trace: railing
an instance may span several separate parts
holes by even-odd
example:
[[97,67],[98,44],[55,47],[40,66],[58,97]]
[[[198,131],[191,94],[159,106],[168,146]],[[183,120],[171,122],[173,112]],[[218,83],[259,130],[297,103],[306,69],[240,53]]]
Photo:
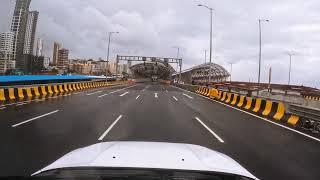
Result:
[[314,133],[319,133],[320,131],[320,110],[315,108],[306,107],[298,105],[290,105],[289,107],[289,111],[300,116],[301,118],[301,124],[302,128],[310,130]]

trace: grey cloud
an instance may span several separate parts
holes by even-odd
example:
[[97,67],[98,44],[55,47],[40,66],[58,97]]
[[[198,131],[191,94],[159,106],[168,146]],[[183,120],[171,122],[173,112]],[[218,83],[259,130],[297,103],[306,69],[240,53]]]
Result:
[[[40,14],[37,35],[43,37],[45,41],[45,54],[51,57],[52,45],[54,41],[62,42],[63,46],[71,50],[71,57],[96,58],[106,56],[106,37],[108,31],[119,31],[120,33],[112,37],[111,55],[112,59],[118,54],[157,56],[176,56],[176,50],[171,46],[181,46],[181,56],[184,60],[184,69],[204,62],[204,50],[209,48],[209,12],[205,9],[195,6],[199,3],[204,3],[214,8],[214,42],[213,49],[214,61],[222,65],[229,71],[230,67],[227,62],[234,62],[233,75],[233,80],[257,80],[258,62],[258,18],[266,18],[272,20],[268,23],[263,23],[263,38],[262,81],[267,81],[269,66],[273,71],[273,82],[280,83],[287,83],[288,61],[287,51],[295,51],[297,55],[293,59],[292,79],[294,83],[320,87],[320,74],[318,69],[320,65],[318,48],[320,44],[320,2],[313,0],[306,1],[298,0],[243,0],[239,1],[233,0],[216,1],[202,0],[103,0],[32,0],[31,9],[39,10]],[[10,0],[0,0],[0,27],[3,32],[10,23],[14,1]]]

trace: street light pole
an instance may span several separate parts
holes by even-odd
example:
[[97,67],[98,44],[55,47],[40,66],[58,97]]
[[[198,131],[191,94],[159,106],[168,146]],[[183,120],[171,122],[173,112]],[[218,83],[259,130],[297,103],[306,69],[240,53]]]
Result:
[[206,56],[207,50],[205,50],[205,65],[206,63]]
[[289,57],[289,74],[288,81],[288,85],[290,85],[291,77],[291,68],[292,56],[295,54],[291,53],[288,53]]
[[109,32],[108,40],[107,55],[107,60],[106,75],[106,83],[107,81],[108,68],[109,58],[110,45],[111,39],[111,35],[114,33],[118,34],[120,32]]
[[231,65],[230,74],[230,83],[231,85],[232,77],[232,69],[233,63],[231,62],[227,62]]
[[259,21],[259,63],[258,78],[258,89],[257,94],[259,97],[260,84],[261,68],[261,59],[262,49],[261,45],[262,47],[262,41],[261,43],[262,39],[261,26],[261,22],[263,21],[268,22],[270,21],[266,19],[261,19],[257,20]]
[[[181,76],[182,64],[182,59],[180,62],[179,57],[180,51],[180,47],[175,46],[171,48],[176,48],[177,50],[177,60],[178,60],[177,67],[179,64],[180,69],[179,72],[179,78],[178,82],[182,81],[181,80]],[[178,70],[178,66],[177,68],[177,72]]]
[[211,8],[205,5],[199,4],[198,5],[198,6],[207,8],[210,12],[210,48],[209,63],[210,61],[209,66],[210,66],[209,71],[209,80],[208,80],[210,84],[211,78],[211,73],[212,75],[211,71],[212,55],[212,43],[213,39],[212,35],[213,27],[212,29],[213,23],[213,8]]

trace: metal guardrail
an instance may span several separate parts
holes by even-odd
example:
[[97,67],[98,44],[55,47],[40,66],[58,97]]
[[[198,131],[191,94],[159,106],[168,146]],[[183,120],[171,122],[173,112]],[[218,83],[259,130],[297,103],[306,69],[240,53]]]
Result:
[[291,104],[289,107],[289,111],[294,114],[299,115],[301,118],[302,122],[301,124],[302,128],[310,130],[314,133],[319,133],[320,131],[320,109],[313,108],[296,105]]

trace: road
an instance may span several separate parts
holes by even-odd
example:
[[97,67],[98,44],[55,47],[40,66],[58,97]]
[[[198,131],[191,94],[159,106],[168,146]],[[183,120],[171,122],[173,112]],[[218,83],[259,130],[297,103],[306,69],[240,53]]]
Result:
[[15,175],[29,175],[51,163],[65,154],[75,149],[103,141],[155,141],[197,144],[227,154],[238,162],[260,179],[320,179],[320,142],[253,116],[189,92],[167,85],[149,83],[96,89],[44,101],[35,101],[25,104],[14,104],[0,109],[0,141],[2,145],[0,149],[0,176]]

